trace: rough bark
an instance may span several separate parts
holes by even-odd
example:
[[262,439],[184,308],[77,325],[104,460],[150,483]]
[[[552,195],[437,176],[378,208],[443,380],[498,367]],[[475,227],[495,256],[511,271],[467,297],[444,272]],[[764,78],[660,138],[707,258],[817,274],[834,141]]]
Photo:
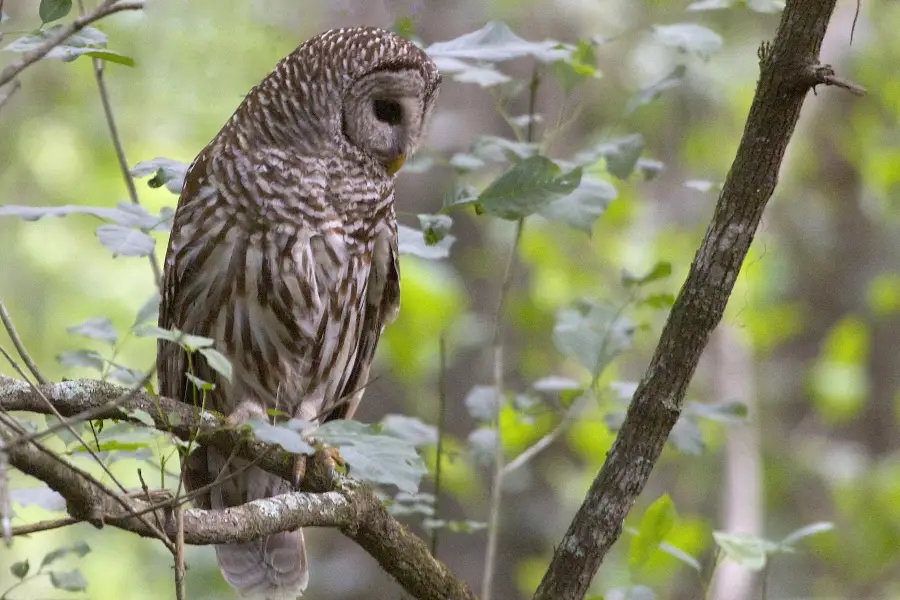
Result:
[[644,487],[669,435],[681,412],[685,392],[710,335],[719,322],[766,205],[775,188],[781,163],[807,92],[818,84],[835,85],[860,94],[862,89],[836,77],[830,66],[818,64],[819,49],[837,0],[788,0],[774,42],[762,44],[759,52],[761,75],[736,157],[726,180],[709,226],[665,326],[654,355],[636,391],[618,435],[584,501],[555,552],[550,565],[535,594],[534,600],[579,600],[584,597],[603,558],[620,535],[625,518]]

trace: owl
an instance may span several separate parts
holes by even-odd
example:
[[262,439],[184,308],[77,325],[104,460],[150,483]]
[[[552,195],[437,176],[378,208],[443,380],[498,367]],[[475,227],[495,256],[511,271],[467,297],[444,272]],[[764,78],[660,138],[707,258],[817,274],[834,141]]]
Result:
[[[198,353],[189,355],[174,342],[159,341],[158,370],[160,394],[224,413],[233,425],[283,414],[315,423],[352,417],[360,401],[382,329],[399,311],[398,239],[394,205],[394,175],[419,143],[436,100],[441,77],[435,64],[415,44],[379,28],[357,27],[326,31],[299,46],[247,95],[234,114],[189,167],[176,210],[164,268],[159,326],[211,338],[233,366],[230,381],[211,368]],[[241,543],[215,547],[223,577],[244,597],[271,599],[296,598],[306,587],[309,575],[302,531],[296,530]],[[219,509],[291,491],[292,484],[238,459],[201,446],[184,459],[185,484],[199,507]],[[197,379],[215,384],[205,392]]]

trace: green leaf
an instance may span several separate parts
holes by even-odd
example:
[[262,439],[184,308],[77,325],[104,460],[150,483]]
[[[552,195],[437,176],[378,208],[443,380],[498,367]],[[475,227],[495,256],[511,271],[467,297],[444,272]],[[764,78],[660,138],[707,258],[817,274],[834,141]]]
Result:
[[706,445],[703,439],[702,432],[695,420],[688,415],[682,415],[671,430],[668,440],[676,449],[684,454],[694,456],[702,454],[706,449]]
[[510,82],[512,78],[497,70],[489,64],[485,63],[473,65],[457,59],[448,57],[435,57],[434,61],[441,72],[445,74],[451,74],[453,79],[458,82],[476,84],[483,88],[488,88]]
[[10,567],[10,573],[16,578],[20,580],[24,579],[27,575],[30,569],[30,564],[28,560],[14,562]]
[[39,207],[14,205],[0,206],[0,216],[17,216],[26,221],[34,221],[47,217],[63,217],[72,214],[86,214],[127,227],[135,227],[150,230],[167,230],[170,226],[165,222],[169,217],[167,210],[158,215],[149,214],[142,206],[128,202],[120,201],[116,208],[68,205],[47,207]]
[[[99,452],[122,451],[129,452],[133,452],[140,449],[151,447],[151,445],[146,442],[123,442],[115,440],[111,440],[100,443],[98,447],[96,444],[90,444],[93,450]],[[75,448],[75,452],[85,453],[89,451],[83,447]]]
[[416,447],[420,447],[437,444],[438,440],[438,432],[436,427],[423,422],[418,418],[395,414],[388,414],[380,421],[382,433],[393,436],[406,441]]
[[148,187],[155,188],[165,186],[167,190],[174,194],[180,194],[189,164],[166,158],[158,157],[148,161],[139,162],[131,170],[131,174],[138,178],[154,175],[148,182]]
[[[134,63],[129,59],[106,48],[108,36],[93,27],[85,27],[64,40],[62,44],[58,45],[46,54],[44,58],[58,59],[64,62],[70,62],[83,55],[91,55],[96,53],[96,58],[110,60],[111,56],[116,56],[116,61],[125,64]],[[6,51],[24,53],[34,51],[60,30],[64,25],[55,25],[55,26],[18,38],[3,49]]]
[[155,427],[155,421],[151,415],[146,411],[139,409],[135,409],[127,411],[128,417],[138,421],[149,427]]
[[669,309],[674,305],[675,297],[670,293],[660,293],[656,294],[652,294],[644,298],[637,301],[637,304],[643,306],[647,306],[654,309]]
[[90,547],[84,542],[77,542],[75,544],[58,548],[46,554],[43,558],[40,565],[41,569],[66,556],[74,555],[78,557],[83,557],[91,551]]
[[674,526],[676,517],[674,504],[668,495],[664,494],[649,506],[642,517],[639,525],[637,534],[631,541],[629,556],[629,566],[633,569],[640,568],[645,564]]
[[141,371],[116,364],[111,364],[108,373],[108,377],[112,378],[126,386],[133,387],[139,386],[145,379],[145,373]]
[[669,25],[657,25],[653,27],[654,36],[658,42],[666,46],[675,48],[682,52],[696,55],[705,60],[722,47],[723,41],[719,35],[705,27],[691,23],[680,23]]
[[424,240],[427,246],[434,246],[444,239],[448,234],[449,230],[452,225],[452,218],[447,215],[439,214],[435,215],[431,214],[419,214],[418,219],[423,231]]
[[574,228],[590,234],[597,219],[605,212],[611,201],[615,199],[617,195],[616,188],[605,180],[591,177],[583,177],[577,188],[567,195],[552,202],[539,210],[539,214],[551,220],[565,223]]
[[189,373],[185,373],[185,378],[193,384],[198,390],[205,391],[211,391],[215,389],[215,384],[211,382],[206,381]]
[[351,467],[353,477],[372,483],[394,485],[403,492],[416,493],[422,477],[427,471],[423,461],[412,445],[395,437],[379,433],[378,428],[354,421],[334,420],[316,428],[314,437],[331,446],[338,447],[342,456]]
[[767,554],[778,548],[777,546],[768,541],[754,535],[737,533],[733,534],[719,531],[714,531],[712,537],[728,558],[748,569],[754,571],[760,571],[766,566]]
[[671,263],[662,261],[656,263],[652,269],[646,274],[639,277],[632,274],[627,271],[623,271],[622,279],[624,286],[640,286],[669,277],[672,271]]
[[90,57],[126,66],[132,67],[136,67],[136,61],[131,58],[109,50],[97,50],[86,52],[84,54]]
[[683,83],[686,71],[686,65],[677,65],[676,68],[662,79],[642,90],[633,98],[629,102],[628,106],[626,109],[626,114],[630,114],[639,107],[650,103],[657,99],[665,91],[678,87]]
[[569,194],[579,186],[581,179],[581,167],[577,168],[567,173],[563,173],[560,167],[545,157],[533,156],[519,162],[499,177],[480,194],[477,201],[487,214],[509,220],[515,220],[529,216],[544,206]]
[[147,325],[136,328],[135,333],[138,337],[151,337],[171,341],[190,351],[196,350],[204,348],[208,348],[214,345],[214,340],[210,338],[185,333],[175,328],[169,330],[153,325]]
[[398,225],[398,250],[401,255],[411,255],[426,259],[435,260],[449,257],[450,248],[455,240],[455,237],[451,235],[446,235],[439,241],[433,244],[427,243],[424,232],[402,225]]
[[285,451],[297,454],[313,454],[315,450],[302,436],[299,431],[284,424],[273,424],[260,420],[254,419],[247,422],[253,432],[256,439],[262,442],[280,445]]
[[685,412],[690,415],[723,423],[734,424],[742,423],[746,421],[748,413],[747,405],[737,400],[728,400],[720,402],[710,403],[691,402],[685,408]]
[[155,240],[145,232],[135,229],[116,224],[106,224],[98,227],[96,233],[101,243],[112,252],[113,257],[124,256],[132,256],[139,257],[148,256],[154,252],[155,246]]
[[68,572],[61,572],[53,571],[49,572],[51,583],[55,588],[67,591],[77,592],[84,591],[87,587],[87,582],[79,570],[76,569]]
[[702,566],[698,560],[682,550],[666,542],[659,543],[659,550],[673,557],[692,568],[700,574],[702,571]]
[[609,173],[621,180],[626,180],[634,170],[644,147],[644,138],[639,133],[626,136],[603,142],[591,148],[576,155],[575,159],[577,163],[585,165],[592,164],[601,159],[605,159]]
[[95,317],[87,320],[81,324],[68,327],[66,332],[98,340],[113,345],[118,341],[118,335],[110,319],[102,317]]
[[450,41],[434,43],[425,50],[434,59],[448,58],[492,62],[498,62],[527,57],[531,57],[542,62],[551,62],[568,58],[572,51],[571,46],[563,46],[559,42],[548,40],[541,42],[530,42],[516,35],[503,22],[491,21],[481,29],[461,36]]
[[500,409],[501,400],[498,396],[497,390],[494,386],[478,385],[474,385],[470,390],[466,396],[464,402],[471,417],[477,420],[487,422],[493,422],[498,416]]
[[141,307],[138,312],[132,325],[132,329],[140,325],[151,322],[155,322],[158,320],[160,303],[161,299],[158,291],[154,291],[152,295]]
[[57,357],[57,361],[62,365],[66,367],[87,367],[101,371],[105,368],[106,361],[97,351],[81,349],[83,350],[67,351],[60,353]]
[[562,309],[558,314],[553,333],[554,343],[559,351],[579,361],[596,378],[614,358],[631,345],[633,337],[634,328],[629,319],[621,315],[618,309],[606,303],[583,302],[571,308]]
[[232,379],[232,366],[229,360],[222,354],[213,348],[201,348],[197,350],[206,360],[208,365],[214,370],[230,382]]
[[39,7],[39,15],[43,24],[45,24],[65,17],[72,10],[72,0],[41,0]]
[[477,139],[472,151],[474,155],[487,161],[516,163],[520,160],[536,156],[539,148],[538,144],[523,142],[496,136],[482,136]]
[[780,541],[779,545],[785,548],[791,548],[800,541],[808,537],[833,530],[835,526],[830,522],[817,522],[797,529]]
[[578,381],[566,377],[551,375],[535,381],[532,386],[536,391],[551,392],[559,392],[575,390],[579,390],[583,387]]

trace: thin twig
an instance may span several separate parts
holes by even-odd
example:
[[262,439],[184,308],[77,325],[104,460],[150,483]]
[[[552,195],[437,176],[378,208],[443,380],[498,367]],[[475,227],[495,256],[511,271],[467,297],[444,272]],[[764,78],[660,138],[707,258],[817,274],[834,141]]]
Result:
[[39,532],[47,531],[69,526],[81,522],[80,520],[70,517],[65,518],[49,520],[13,527],[12,534],[14,537],[27,535]]
[[586,395],[582,394],[571,404],[555,428],[521,453],[508,463],[502,469],[502,473],[503,477],[520,468],[526,464],[555,441],[568,427],[574,420],[576,416],[580,413],[585,401]]
[[[446,353],[446,333],[442,331],[439,338],[439,371],[438,392],[439,400],[438,433],[436,456],[434,491],[433,518],[437,520],[440,519],[440,499],[442,476],[443,443],[445,431],[446,409],[447,404],[446,399],[447,376]],[[432,556],[437,556],[438,537],[440,528],[435,526],[431,531],[431,550]]]
[[16,92],[20,90],[21,86],[21,82],[17,79],[12,82],[12,83],[10,88],[6,94],[0,98],[0,111],[7,104]]
[[145,4],[143,1],[125,2],[116,3],[116,0],[104,0],[94,11],[77,19],[61,28],[48,38],[36,49],[25,54],[20,61],[4,68],[0,75],[0,86],[7,84],[26,68],[43,58],[55,47],[63,43],[67,38],[91,24],[105,17],[118,12],[132,10],[142,10]]
[[18,354],[36,380],[42,385],[48,383],[48,380],[43,376],[22,342],[20,337],[2,300],[0,300],[0,319]]
[[176,551],[175,558],[175,582],[176,600],[187,600],[185,582],[185,567],[184,550],[185,546],[184,535],[184,506],[180,505],[175,509],[177,533],[175,544]]
[[[493,359],[493,376],[496,399],[496,416],[494,421],[495,447],[488,527],[488,535],[481,595],[481,600],[490,600],[494,576],[499,535],[499,521],[502,492],[504,459],[502,435],[499,418],[504,390],[503,372],[504,368],[504,348],[502,338],[503,312],[512,281],[516,259],[524,227],[524,219],[519,219],[516,224],[515,234],[503,275],[494,321],[494,328],[492,337]],[[529,116],[525,142],[530,144],[533,140],[537,91],[540,85],[539,68],[535,62],[529,89]]]
[[[104,60],[93,58],[93,70],[105,116],[117,159],[131,202],[136,205],[140,205],[138,194],[133,175],[132,175],[115,118],[104,77]],[[157,289],[161,287],[162,273],[156,254],[152,251],[148,256]],[[83,17],[85,13],[83,0],[77,0],[80,11]]]

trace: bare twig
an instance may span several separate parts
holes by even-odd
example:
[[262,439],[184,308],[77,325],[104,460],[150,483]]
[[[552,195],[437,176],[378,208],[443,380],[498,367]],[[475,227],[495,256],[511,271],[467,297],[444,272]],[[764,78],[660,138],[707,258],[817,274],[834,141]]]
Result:
[[57,529],[75,524],[82,521],[74,518],[68,517],[66,518],[42,521],[35,523],[18,526],[12,528],[12,536],[22,536],[45,531]]
[[175,572],[175,580],[176,600],[187,600],[185,584],[185,567],[184,550],[185,546],[184,529],[184,506],[180,505],[175,508],[176,524],[176,536],[175,545],[176,549],[174,570]]
[[0,300],[0,319],[18,354],[36,380],[41,384],[45,384],[49,382],[41,373],[36,364],[31,357],[24,345],[2,300]]
[[19,91],[21,87],[21,82],[16,79],[12,83],[9,89],[6,94],[0,97],[0,110],[2,110],[7,103],[8,103],[15,93]]
[[[126,185],[131,202],[136,205],[141,205],[134,179],[130,169],[109,97],[108,91],[104,77],[104,61],[93,57],[93,69],[107,124],[121,173]],[[160,289],[162,281],[162,271],[156,254],[151,252],[148,257],[153,272],[155,285]],[[85,13],[83,0],[77,0],[80,11],[83,17]]]
[[36,49],[25,54],[20,61],[6,67],[0,73],[0,86],[7,84],[25,69],[44,57],[55,47],[63,43],[67,38],[91,24],[112,14],[123,11],[144,9],[144,1],[121,2],[117,3],[116,0],[105,0],[90,13],[81,17],[62,27],[47,39]]
[[[481,595],[482,600],[490,600],[495,569],[497,549],[499,537],[499,522],[504,472],[504,464],[503,443],[499,418],[504,392],[504,347],[502,339],[503,312],[508,294],[512,284],[512,277],[524,228],[524,219],[519,219],[516,224],[514,238],[506,264],[495,314],[492,342],[493,356],[493,380],[496,398],[496,413],[494,428],[496,433],[488,527],[488,535]],[[529,117],[525,141],[530,144],[533,140],[537,92],[540,84],[539,67],[535,63],[529,89]]]
[[586,395],[582,394],[572,402],[555,428],[521,453],[503,467],[502,472],[504,477],[510,473],[520,468],[526,464],[555,441],[568,427],[575,419],[581,411],[586,400]]
[[[441,332],[439,339],[439,371],[438,392],[439,400],[438,433],[436,456],[434,491],[433,519],[440,519],[440,502],[442,470],[441,464],[443,457],[443,442],[445,433],[447,372],[446,355],[446,332]],[[438,537],[440,528],[435,526],[431,531],[431,552],[433,556],[437,556]]]

